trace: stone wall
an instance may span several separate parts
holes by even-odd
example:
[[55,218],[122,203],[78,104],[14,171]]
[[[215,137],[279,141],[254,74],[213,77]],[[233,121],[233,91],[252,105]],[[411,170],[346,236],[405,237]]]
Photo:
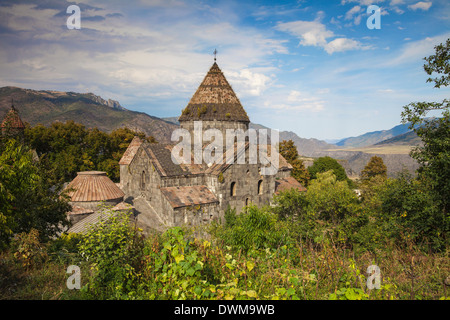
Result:
[[[220,130],[223,136],[223,147],[226,147],[226,130],[229,129],[237,130],[240,129],[244,131],[244,134],[248,129],[248,122],[228,121],[221,121],[213,120],[215,121],[198,121],[199,123],[201,122],[202,128],[202,135],[205,130],[212,129],[216,129]],[[194,121],[180,121],[180,127],[189,131],[191,136],[192,149],[193,149],[194,139]],[[210,141],[202,141],[205,143],[210,143]],[[202,139],[203,140],[203,136]]]
[[223,174],[223,182],[218,184],[217,193],[220,204],[220,209],[222,218],[228,206],[235,208],[237,213],[241,212],[243,207],[250,204],[261,206],[269,204],[275,189],[275,176],[262,176],[260,173],[260,165],[256,164],[235,164],[227,169]]
[[219,219],[219,208],[217,204],[202,204],[204,205],[190,206],[173,209],[173,225],[176,226],[188,225],[189,226],[195,226],[209,223],[213,220]]
[[158,187],[161,183],[161,178],[151,162],[146,152],[141,147],[130,164],[131,165],[121,165],[120,170],[122,190],[125,194],[125,199],[129,198],[133,199],[140,196],[150,201],[154,195],[158,192]]
[[83,208],[88,209],[95,211],[99,210],[102,206],[111,207],[112,207],[123,201],[123,198],[116,198],[118,199],[114,199],[102,201],[76,201],[68,202],[72,205],[75,205]]

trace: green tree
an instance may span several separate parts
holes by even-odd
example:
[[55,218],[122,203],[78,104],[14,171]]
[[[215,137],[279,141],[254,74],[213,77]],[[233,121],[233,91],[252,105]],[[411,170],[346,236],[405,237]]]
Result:
[[290,218],[291,220],[296,219],[300,217],[305,214],[305,209],[308,203],[304,194],[296,189],[292,188],[281,192],[273,197],[273,201],[274,205],[272,211],[278,215],[282,219],[286,219]]
[[339,181],[333,171],[331,170],[317,174],[317,178],[311,181],[310,185],[306,193],[306,200],[308,203],[306,210],[308,214],[312,215],[320,219],[331,221],[334,225],[338,225],[348,214],[352,214],[357,211],[359,207],[357,195],[349,187],[346,181]]
[[[411,156],[419,162],[420,166],[418,170],[419,175],[429,181],[430,186],[435,198],[436,205],[441,209],[444,216],[448,214],[450,207],[450,109],[449,99],[445,99],[441,102],[413,102],[405,106],[402,115],[402,123],[410,123],[409,128],[415,131],[422,140],[424,146],[418,146],[412,150]],[[423,68],[428,75],[435,73],[441,77],[428,78],[427,82],[434,82],[437,89],[443,86],[447,87],[450,79],[450,39],[447,39],[446,44],[441,44],[435,47],[436,53],[425,59],[426,63]],[[436,116],[430,117],[427,115],[430,111]],[[439,116],[435,115],[440,112]]]
[[441,250],[448,248],[449,242],[448,235],[450,231],[450,217],[443,215],[439,207],[435,205],[435,198],[429,186],[429,180],[423,179],[414,179],[408,172],[402,172],[397,179],[388,179],[382,187],[378,189],[376,196],[379,200],[381,212],[379,222],[385,224],[385,235],[390,238],[396,239],[398,243],[403,244],[404,240],[414,241],[417,245],[424,245],[424,249]]
[[60,195],[61,186],[53,185],[49,185],[49,180],[40,169],[39,165],[33,162],[33,156],[31,151],[28,147],[11,138],[6,144],[0,158],[0,245],[4,247],[8,244],[12,235],[16,233],[29,232],[33,227],[37,230],[42,239],[47,239],[53,236],[69,223],[66,218],[66,212],[70,210],[70,206],[64,195]]
[[285,158],[288,163],[290,163],[298,158],[299,154],[297,149],[293,141],[294,140],[284,140],[280,142],[279,147],[279,151],[281,155]]
[[327,171],[332,170],[338,181],[347,181],[348,184],[353,187],[353,182],[348,178],[344,168],[338,162],[338,161],[328,156],[320,157],[314,160],[313,165],[309,166],[308,169],[311,179],[316,179],[318,173],[323,173]]
[[385,166],[382,158],[378,156],[373,156],[369,161],[361,173],[361,178],[363,181],[368,180],[376,176],[381,176],[379,177],[386,178],[387,176],[387,167]]
[[127,128],[119,128],[110,133],[103,132],[96,128],[89,129],[84,126],[73,121],[68,121],[65,123],[55,122],[50,127],[46,127],[39,125],[32,127],[28,126],[25,131],[25,137],[26,141],[37,153],[40,158],[42,165],[53,178],[53,183],[66,182],[72,180],[78,171],[86,171],[93,170],[106,171],[109,177],[114,181],[118,181],[120,177],[119,161],[133,138],[137,134],[141,139],[153,143],[157,141],[152,137],[147,137],[142,133],[137,133]]
[[293,177],[304,186],[307,186],[308,182],[310,178],[308,170],[306,169],[302,160],[298,159],[299,155],[297,149],[292,140],[283,140],[279,145],[279,151],[281,155],[285,158],[288,163],[292,165],[293,169],[290,175]]

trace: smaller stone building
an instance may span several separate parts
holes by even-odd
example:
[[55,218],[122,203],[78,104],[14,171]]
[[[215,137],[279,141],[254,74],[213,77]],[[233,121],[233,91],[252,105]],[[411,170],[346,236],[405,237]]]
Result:
[[72,226],[67,232],[84,232],[85,228],[91,223],[95,223],[99,219],[104,208],[109,208],[112,212],[129,211],[134,212],[134,208],[129,204],[123,203],[125,193],[113,182],[107,177],[106,172],[98,171],[86,171],[82,172],[78,172],[76,177],[66,186],[65,190],[70,198],[70,203],[72,207],[72,211],[68,213],[68,219],[72,222]]

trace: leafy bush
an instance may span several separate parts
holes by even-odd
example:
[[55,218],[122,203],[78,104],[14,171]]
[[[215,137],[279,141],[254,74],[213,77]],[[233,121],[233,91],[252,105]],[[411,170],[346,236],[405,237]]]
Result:
[[104,215],[101,221],[92,225],[88,231],[82,238],[78,245],[79,251],[84,260],[88,261],[92,266],[93,274],[89,282],[84,289],[88,296],[92,296],[100,299],[108,297],[121,298],[125,294],[135,288],[139,279],[139,270],[143,245],[143,240],[137,229],[130,225],[130,213],[116,213],[105,210],[102,214]]
[[232,210],[228,210],[226,218],[226,223],[224,227],[219,227],[216,231],[216,235],[223,240],[225,244],[238,247],[247,252],[251,248],[255,249],[268,247],[275,248],[289,241],[289,234],[286,222],[278,221],[277,215],[271,212],[269,208],[265,207],[261,209],[253,205],[251,205],[244,208],[244,212],[238,215]]
[[40,165],[33,160],[33,155],[29,147],[14,139],[10,139],[0,146],[0,249],[6,248],[13,234],[30,232],[33,228],[37,230],[41,241],[46,241],[61,231],[63,227],[68,225],[65,213],[71,209],[68,200],[64,195],[59,193],[61,186],[49,184],[48,176],[41,171]]
[[27,233],[24,232],[17,235],[16,236],[13,241],[12,246],[14,252],[14,256],[23,266],[28,268],[37,265],[44,263],[48,256],[47,254],[47,250],[44,244],[41,243],[39,239],[39,231],[33,228]]
[[444,250],[449,246],[450,218],[439,207],[435,205],[434,197],[426,180],[420,180],[414,179],[408,174],[402,174],[396,179],[389,179],[377,195],[381,202],[381,216],[383,220],[388,226],[389,230],[387,235],[396,239],[402,243],[402,234],[406,234],[408,239],[425,246],[426,249],[437,250]]

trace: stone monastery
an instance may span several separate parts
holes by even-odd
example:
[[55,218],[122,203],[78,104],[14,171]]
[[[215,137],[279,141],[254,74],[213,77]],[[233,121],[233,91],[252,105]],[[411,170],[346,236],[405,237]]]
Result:
[[[307,190],[291,176],[292,166],[279,154],[278,172],[273,175],[261,175],[261,163],[252,164],[247,161],[242,164],[237,161],[228,164],[225,160],[221,163],[177,164],[172,160],[171,155],[174,145],[154,144],[141,141],[135,137],[124,154],[120,162],[120,187],[125,195],[126,202],[132,203],[138,212],[137,219],[143,227],[157,228],[155,222],[167,227],[178,226],[185,224],[196,225],[206,223],[216,219],[224,222],[224,214],[228,207],[234,208],[238,214],[250,203],[259,206],[269,204],[274,194],[288,188],[296,188],[302,191]],[[235,93],[215,61],[179,118],[180,127],[189,131],[194,136],[194,122],[201,121],[203,130],[214,128],[220,130],[225,138],[227,129],[242,129],[245,133],[249,128],[249,118]],[[235,146],[227,150],[224,142],[224,157],[231,152],[237,157],[238,150]],[[249,145],[248,141],[243,149],[248,160]]]
[[[230,157],[234,160],[243,155],[248,160],[251,146],[248,136],[240,145],[234,140],[229,148],[225,140],[222,146],[223,150],[216,150],[224,160],[207,163],[203,161],[188,161],[184,163],[173,160],[172,152],[176,144],[149,143],[141,140],[136,136],[131,142],[120,160],[120,183],[115,184],[107,177],[105,172],[94,171],[78,172],[77,177],[67,187],[73,210],[67,214],[73,225],[67,232],[84,232],[88,226],[102,218],[101,204],[110,206],[113,213],[131,209],[138,226],[146,233],[153,230],[162,231],[173,226],[206,224],[213,220],[224,221],[225,211],[229,208],[235,209],[238,214],[249,204],[262,206],[270,203],[274,194],[286,189],[295,188],[301,191],[307,190],[291,176],[292,167],[282,156],[272,149],[270,157],[278,158],[276,174],[263,175],[261,170],[266,166],[260,161],[226,161]],[[179,118],[180,128],[188,132],[192,143],[196,138],[196,124],[201,123],[202,130],[214,129],[225,138],[230,130],[248,132],[250,120],[241,103],[216,62],[212,66]],[[2,132],[7,129],[23,132],[24,126],[13,105],[1,125]],[[269,149],[267,144],[255,144],[257,150]],[[195,150],[186,155],[188,159],[195,160]],[[200,146],[201,151],[207,147],[210,141]],[[199,133],[203,137],[204,130]]]

